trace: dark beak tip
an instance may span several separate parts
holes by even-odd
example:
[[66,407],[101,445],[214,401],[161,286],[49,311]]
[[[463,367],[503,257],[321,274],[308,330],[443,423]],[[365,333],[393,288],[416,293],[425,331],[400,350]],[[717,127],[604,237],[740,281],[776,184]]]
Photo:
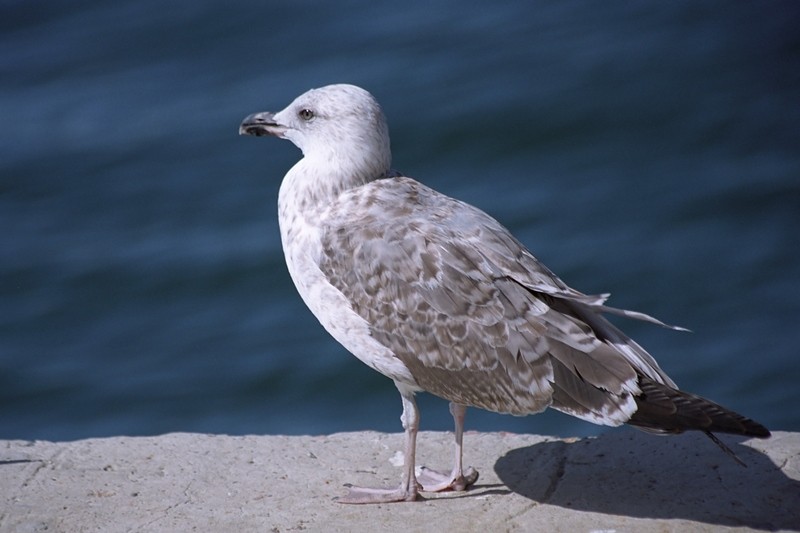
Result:
[[249,115],[243,119],[239,127],[239,135],[266,136],[279,136],[282,129],[281,126],[274,121],[272,113],[263,112],[261,113],[254,113]]

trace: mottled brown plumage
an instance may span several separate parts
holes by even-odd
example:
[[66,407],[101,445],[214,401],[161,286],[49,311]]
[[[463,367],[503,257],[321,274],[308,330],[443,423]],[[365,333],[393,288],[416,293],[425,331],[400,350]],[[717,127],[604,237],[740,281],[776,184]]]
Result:
[[341,501],[352,503],[413,500],[421,488],[414,470],[418,413],[413,394],[423,390],[449,400],[456,427],[456,462],[450,476],[426,471],[421,481],[425,490],[462,490],[477,478],[477,473],[461,468],[461,439],[466,405],[517,415],[534,414],[550,407],[595,423],[616,426],[626,423],[654,432],[675,433],[690,429],[703,431],[732,454],[711,432],[716,431],[763,437],[770,433],[761,425],[702,398],[681,391],[643,348],[610,323],[603,315],[611,313],[675,328],[644,314],[605,306],[608,295],[587,295],[570,288],[540,262],[497,221],[479,209],[446,196],[392,170],[388,131],[380,106],[365,90],[345,84],[305,92],[279,114],[261,113],[246,118],[239,131],[246,134],[273,135],[293,141],[305,155],[285,176],[279,195],[279,222],[288,268],[302,298],[332,336],[367,365],[393,379],[402,396],[406,465],[400,487],[394,490],[353,488]]

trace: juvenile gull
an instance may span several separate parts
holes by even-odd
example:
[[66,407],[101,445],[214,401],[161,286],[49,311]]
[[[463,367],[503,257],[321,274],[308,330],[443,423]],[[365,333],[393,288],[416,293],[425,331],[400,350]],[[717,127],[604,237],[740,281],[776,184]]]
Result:
[[[400,487],[387,489],[351,487],[340,503],[366,503],[416,500],[420,491],[464,490],[477,480],[477,471],[462,468],[462,438],[466,406],[519,415],[536,414],[549,407],[597,424],[616,426],[626,423],[661,435],[700,429],[733,456],[711,431],[766,437],[771,434],[764,426],[705,399],[680,390],[644,349],[605,319],[603,313],[622,315],[676,329],[644,314],[605,306],[608,295],[586,295],[569,287],[539,261],[496,220],[475,207],[446,196],[390,169],[391,157],[388,128],[381,107],[367,91],[351,85],[332,85],[305,92],[279,113],[254,113],[242,121],[239,134],[274,136],[289,140],[301,149],[304,157],[288,171],[281,184],[278,202],[280,232],[288,270],[304,302],[332,336],[364,363],[393,380],[402,397],[405,436],[405,463]],[[423,390],[448,400],[455,423],[455,465],[448,475],[425,469],[415,475],[415,452],[419,413],[413,395]]]

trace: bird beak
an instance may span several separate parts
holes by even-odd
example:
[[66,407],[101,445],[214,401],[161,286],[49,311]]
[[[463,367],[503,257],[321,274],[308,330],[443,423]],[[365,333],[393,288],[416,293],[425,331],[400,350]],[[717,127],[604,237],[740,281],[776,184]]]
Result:
[[239,129],[239,135],[268,136],[282,137],[287,128],[275,121],[275,115],[269,112],[253,113],[246,117],[241,123]]

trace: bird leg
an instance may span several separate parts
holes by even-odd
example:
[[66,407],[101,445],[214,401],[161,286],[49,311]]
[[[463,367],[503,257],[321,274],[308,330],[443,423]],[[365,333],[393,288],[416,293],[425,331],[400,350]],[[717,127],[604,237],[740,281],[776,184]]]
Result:
[[405,433],[404,466],[400,486],[394,489],[356,487],[351,485],[346,485],[349,489],[348,494],[337,499],[338,502],[352,504],[384,503],[416,500],[421,487],[417,481],[415,471],[416,438],[419,425],[419,411],[412,392],[400,389],[403,406],[403,412],[401,416],[401,420]]
[[450,490],[457,491],[464,491],[478,480],[478,472],[471,467],[464,471],[462,462],[463,450],[463,432],[466,406],[451,402],[450,409],[455,425],[455,452],[454,467],[449,475],[441,473],[423,466],[420,470],[419,481],[422,485],[422,490],[428,492],[438,492]]

